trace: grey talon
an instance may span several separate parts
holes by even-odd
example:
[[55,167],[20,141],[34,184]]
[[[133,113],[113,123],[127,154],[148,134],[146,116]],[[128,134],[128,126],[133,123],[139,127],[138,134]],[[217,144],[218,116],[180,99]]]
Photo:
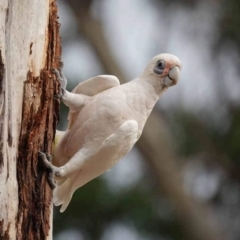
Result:
[[49,186],[50,186],[52,190],[57,187],[57,186],[54,180],[53,181],[54,177],[53,172],[50,172],[47,177]]
[[60,91],[59,89],[60,94],[59,94],[58,98],[62,98],[62,97],[65,93],[66,90],[67,80],[64,75],[61,68],[59,69],[54,68],[52,69],[56,76],[56,77],[60,84]]
[[48,153],[44,153],[40,151],[39,150],[38,154],[40,157],[45,167],[49,169],[50,171],[47,176],[48,183],[51,188],[52,189],[53,189],[57,186],[55,182],[53,176],[54,178],[53,174],[56,171],[54,166],[51,163],[52,158],[51,155],[47,154]]
[[52,156],[50,154],[46,153],[46,157],[49,162],[53,161],[52,160]]

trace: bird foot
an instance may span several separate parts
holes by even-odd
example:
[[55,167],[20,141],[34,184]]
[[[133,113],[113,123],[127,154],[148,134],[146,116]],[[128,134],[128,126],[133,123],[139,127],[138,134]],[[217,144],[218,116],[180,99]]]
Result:
[[62,174],[62,169],[58,167],[52,165],[51,161],[52,159],[51,155],[39,151],[39,156],[43,163],[45,167],[49,169],[50,171],[50,173],[48,175],[48,182],[51,188],[53,189],[57,186],[54,180],[54,173],[57,177],[61,177],[62,176],[61,172]]
[[60,87],[59,94],[56,95],[55,98],[60,99],[62,98],[66,91],[67,81],[67,80],[63,73],[61,67],[59,70],[55,68],[53,68],[52,71],[56,76],[56,77],[60,84]]

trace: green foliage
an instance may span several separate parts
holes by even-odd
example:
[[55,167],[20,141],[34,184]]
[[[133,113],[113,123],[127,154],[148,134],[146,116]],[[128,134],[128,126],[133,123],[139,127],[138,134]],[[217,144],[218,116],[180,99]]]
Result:
[[220,44],[224,43],[228,41],[232,42],[238,49],[239,52],[240,50],[240,13],[239,15],[240,9],[240,1],[236,0],[225,1],[221,0],[221,10],[222,16],[220,20],[219,29],[220,30],[219,41]]
[[[137,231],[150,236],[166,236],[170,239],[180,239],[181,233],[173,213],[170,210],[166,216],[159,214],[160,210],[158,197],[151,186],[143,187],[144,181],[128,190],[115,193],[108,188],[105,181],[101,178],[97,178],[84,186],[75,193],[71,202],[66,211],[62,214],[57,210],[54,215],[54,234],[56,234],[64,229],[67,229],[76,227],[82,231],[91,239],[100,239],[105,229],[116,222],[121,222],[134,227]],[[170,207],[167,201],[162,201],[162,202],[166,209]],[[175,225],[174,232],[169,230]],[[173,214],[171,219],[168,214]]]

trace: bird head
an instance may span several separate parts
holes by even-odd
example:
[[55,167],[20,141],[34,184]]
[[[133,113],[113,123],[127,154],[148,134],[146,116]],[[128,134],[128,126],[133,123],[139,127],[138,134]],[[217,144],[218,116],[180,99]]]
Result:
[[181,63],[179,59],[175,56],[171,54],[164,53],[158,55],[151,59],[144,71],[142,75],[146,78],[150,78],[157,82],[157,84],[161,86],[163,88],[167,88],[171,86],[176,85],[179,79],[179,76],[181,68]]

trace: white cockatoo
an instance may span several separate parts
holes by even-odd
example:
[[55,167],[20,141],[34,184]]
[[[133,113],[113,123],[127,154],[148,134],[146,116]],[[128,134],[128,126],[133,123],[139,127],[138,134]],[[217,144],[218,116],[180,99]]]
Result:
[[41,153],[40,154],[44,162],[53,172],[56,183],[56,187],[53,192],[53,202],[55,206],[62,205],[60,211],[63,212],[67,207],[71,199],[74,192],[83,185],[107,171],[130,151],[136,142],[140,137],[147,119],[157,101],[163,92],[169,87],[177,84],[181,67],[181,62],[176,56],[164,53],[156,56],[149,62],[141,75],[135,79],[127,83],[120,85],[119,81],[116,76],[102,75],[87,80],[76,86],[72,92],[66,91],[66,80],[62,72],[55,69],[57,77],[61,84],[62,94],[62,101],[69,107],[68,128],[66,132],[57,132],[57,145],[53,151],[53,159],[52,163],[48,161],[45,154]]

